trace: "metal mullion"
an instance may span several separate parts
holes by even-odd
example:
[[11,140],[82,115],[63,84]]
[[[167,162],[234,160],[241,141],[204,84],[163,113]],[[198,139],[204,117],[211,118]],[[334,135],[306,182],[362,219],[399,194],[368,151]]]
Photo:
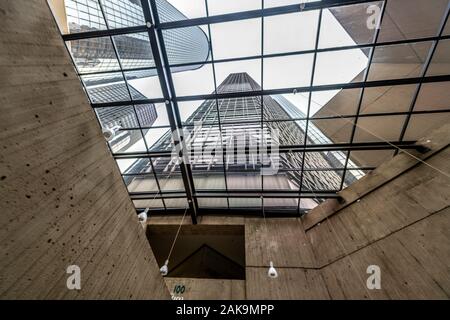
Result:
[[[304,134],[304,145],[306,149],[308,138],[308,131],[311,105],[312,97],[312,92],[309,92],[308,101],[307,113],[306,117],[307,117]],[[323,9],[320,9],[317,24],[317,30],[315,44],[315,49],[317,50],[319,42],[320,35],[320,31],[322,26],[322,21]],[[302,157],[301,170],[300,174],[299,193],[300,195],[302,193],[304,174],[305,161],[305,157],[306,153],[303,151]],[[313,58],[312,71],[310,81],[310,86],[313,86],[314,81],[316,64],[317,60],[317,52],[315,52]],[[300,214],[300,209],[301,203],[300,198],[298,202],[297,212]]]
[[[251,56],[228,58],[221,59],[215,60],[215,63],[221,63],[241,61],[250,60],[254,60],[264,58],[272,58],[288,56],[295,55],[304,55],[308,54],[330,52],[369,48],[385,46],[390,46],[414,43],[419,43],[446,39],[450,39],[450,34],[445,36],[439,37],[434,36],[430,37],[415,38],[383,42],[351,45],[334,47],[321,48],[305,50],[284,52],[268,54],[255,55]],[[175,68],[178,67],[197,66],[200,64],[212,64],[212,61],[199,61],[197,62],[191,62],[172,64],[169,66]]]
[[[148,154],[149,149],[143,130],[140,122],[138,114],[137,114],[135,106],[133,104],[133,108],[139,127],[140,131],[144,141],[145,147]],[[151,165],[152,171],[153,174],[158,188],[159,193],[163,194],[162,193],[162,190],[160,186],[158,177],[156,176],[156,172],[154,167],[153,164],[152,157],[149,157],[149,161]],[[162,202],[165,210],[166,208],[167,210],[165,202],[162,198]]]
[[[64,41],[70,41],[86,39],[93,38],[109,36],[121,35],[131,33],[147,32],[147,28],[144,24],[143,26],[136,26],[121,28],[113,29],[99,30],[76,33],[68,34],[61,35]],[[105,17],[105,25],[109,24],[108,23]]]
[[[160,26],[161,29],[171,29],[209,24],[248,19],[257,18],[261,17],[261,9],[252,10],[243,12],[238,12],[198,18],[161,23]],[[361,4],[373,2],[373,0],[323,0],[319,2],[319,1],[305,3],[304,9],[300,8],[299,4],[276,7],[264,9],[263,15],[269,16],[306,11],[316,10],[333,7],[339,7],[347,5]]]
[[[260,159],[261,163],[261,167],[260,171],[264,169],[263,164],[264,166],[263,155],[261,154],[262,144],[265,143],[264,136],[264,105],[263,94],[260,97],[261,122],[260,126],[261,132],[261,138],[259,146],[260,150],[256,150],[259,154]],[[261,40],[261,53],[263,57],[264,51],[264,0],[261,0]],[[262,93],[264,89],[264,58],[262,57],[260,58],[261,68],[261,74],[260,76],[261,88]],[[260,174],[261,178],[261,189],[264,194],[264,175]],[[265,218],[264,213],[264,197],[261,198],[261,203],[263,218]],[[268,151],[267,145],[265,150]],[[258,158],[258,153],[257,156]]]
[[141,67],[137,68],[134,68],[124,69],[102,71],[94,72],[89,72],[81,73],[80,71],[79,75],[82,76],[92,75],[103,74],[114,73],[121,72],[122,70],[126,72],[141,71],[153,70],[157,70],[156,67]]
[[[447,6],[447,11],[441,22],[438,33],[438,40],[434,41],[431,49],[428,56],[421,74],[422,79],[425,77],[437,48],[439,44],[442,39],[442,34],[444,30],[449,17],[450,11],[450,2]],[[409,110],[407,117],[402,128],[399,140],[401,141],[403,140],[410,122],[411,116],[414,110],[418,97],[422,87],[422,82],[420,82],[416,88]],[[396,156],[398,154],[398,150],[395,153]]]
[[[223,141],[221,122],[220,113],[219,102],[217,98],[215,100],[218,123],[219,127],[220,143],[222,150],[223,171],[224,175],[225,189],[228,193],[227,173],[226,169],[225,164],[226,159],[224,150]],[[211,33],[210,26],[208,23],[208,32],[210,45],[211,57],[211,62],[213,74],[214,88],[216,94],[217,92],[217,83],[215,70],[214,57],[212,45],[212,38]],[[209,16],[208,0],[205,0],[205,5],[207,16]],[[227,208],[230,209],[229,203],[229,199],[227,197]]]
[[[320,144],[304,145],[288,145],[279,147],[279,152],[285,153],[290,152],[318,152],[341,151],[353,151],[376,150],[393,150],[399,148],[406,149],[423,150],[423,146],[415,144],[414,141],[393,141],[389,142],[374,142],[356,143],[348,144],[350,143],[338,144],[326,144],[318,145]],[[153,157],[171,157],[171,151],[155,151],[153,152],[118,153],[114,153],[112,154],[115,159],[144,158]]]
[[[159,68],[158,71],[165,77],[163,78],[167,100],[169,104],[166,105],[169,119],[174,130],[179,134],[182,127],[175,92],[171,75],[171,71],[169,66],[169,62],[165,46],[164,39],[160,25],[159,16],[155,0],[150,0],[151,12],[148,1],[142,0],[141,1],[147,21],[155,23],[149,29],[154,32],[149,32],[154,41],[152,49],[156,46],[155,50],[157,50]],[[182,176],[187,196],[188,203],[191,210],[191,217],[193,224],[197,223],[196,215],[198,204],[195,195],[195,188],[192,173],[189,164],[184,161],[179,165]],[[182,153],[186,150],[185,143],[178,135],[178,143],[183,146]],[[172,101],[173,109],[170,105],[170,101]]]
[[165,128],[170,129],[170,126],[165,125],[163,126],[148,126],[134,127],[130,127],[119,129],[119,131],[130,130],[149,129],[147,130],[154,129],[163,129]]
[[116,107],[125,106],[133,104],[137,105],[142,104],[164,103],[165,99],[163,98],[158,98],[156,99],[149,99],[131,100],[121,101],[107,102],[95,103],[91,103],[92,108],[112,107]]
[[377,80],[362,82],[339,83],[326,85],[321,85],[298,87],[264,90],[259,90],[240,92],[231,92],[216,94],[205,94],[176,97],[176,101],[182,102],[184,101],[205,100],[218,98],[219,99],[251,97],[263,95],[270,95],[289,94],[295,89],[297,93],[312,92],[328,91],[342,89],[353,89],[389,86],[412,84],[416,84],[421,82],[425,83],[450,81],[450,75],[442,75],[438,76],[430,76],[422,78],[420,77]]
[[[358,121],[360,115],[362,104],[363,99],[365,91],[365,86],[362,86],[358,101],[358,105],[356,114],[352,128],[350,139],[350,144],[353,143]],[[373,43],[377,43],[386,9],[388,0],[384,0],[382,9],[380,17],[377,23],[377,28],[374,36]],[[374,54],[377,47],[376,46],[371,48],[368,61],[367,67],[365,71],[364,76],[363,83],[366,84],[367,82]],[[347,168],[350,156],[350,152],[348,152],[346,158],[343,175],[341,181],[340,190],[342,190],[344,185]]]
[[[130,90],[129,85],[124,73],[120,56],[119,56],[117,48],[112,36],[110,35],[109,37],[112,44],[115,55],[118,62],[119,63],[120,71],[124,80],[131,102],[133,98]],[[138,115],[135,108],[134,104],[132,104],[133,109],[136,119],[138,123],[140,132],[147,152],[149,151],[149,150],[140,122]],[[104,11],[103,6],[100,0],[98,3],[105,21],[105,23],[108,29],[109,29],[109,27],[105,12]],[[153,165],[150,157],[150,162],[152,165],[152,169],[158,188],[158,189],[161,193],[161,190],[154,170]],[[166,206],[164,200],[161,200],[163,204],[164,209],[166,209]],[[128,191],[128,187],[127,185],[127,189]]]

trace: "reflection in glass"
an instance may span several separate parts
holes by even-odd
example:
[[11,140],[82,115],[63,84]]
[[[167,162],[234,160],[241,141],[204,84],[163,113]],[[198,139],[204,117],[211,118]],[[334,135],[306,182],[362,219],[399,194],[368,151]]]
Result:
[[99,38],[94,38],[75,40],[67,42],[67,45],[71,53],[76,66],[80,73],[90,73],[119,70],[120,66],[114,51],[114,48],[112,43],[110,37],[101,37]]
[[375,26],[376,20],[376,13],[381,11],[383,1],[375,1],[371,2],[344,6],[340,6],[323,10],[319,42],[319,48],[323,48],[347,46],[351,46],[357,44],[364,44],[373,43],[376,27],[370,27],[372,22]]
[[423,71],[424,65],[431,47],[431,42],[421,42],[419,43],[414,43],[376,47],[370,69],[368,81],[404,78],[420,77]]
[[113,39],[116,46],[121,65],[123,69],[141,68],[148,67],[154,67],[155,65],[152,53],[148,35],[147,33],[137,33],[133,34],[130,34],[114,36]]
[[435,51],[430,64],[429,68],[428,68],[426,76],[450,75],[450,38],[445,40],[440,40]]
[[129,91],[123,77],[122,73],[116,72],[118,73],[113,73],[93,75],[87,75],[80,77],[85,85],[88,95],[92,103],[112,102],[117,101],[127,101],[131,99]]

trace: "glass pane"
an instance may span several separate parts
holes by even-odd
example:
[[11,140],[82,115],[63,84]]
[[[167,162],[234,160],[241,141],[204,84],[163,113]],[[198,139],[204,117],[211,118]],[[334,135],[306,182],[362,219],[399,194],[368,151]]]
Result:
[[270,16],[264,18],[264,55],[269,54],[307,50],[314,49],[318,22],[318,11],[308,11],[306,12],[300,12],[282,15]]
[[302,92],[297,94],[288,94],[268,96],[264,96],[264,120],[271,120],[294,119],[298,119],[305,118],[307,113],[308,107],[308,97],[309,93],[306,92]]
[[253,59],[255,60],[236,61],[220,63],[215,63],[215,71],[217,82],[217,93],[238,92],[261,90],[261,59]]
[[220,0],[208,0],[208,7],[210,16],[230,13],[261,9],[261,0],[244,0],[246,1],[238,0],[226,0],[228,1]]
[[149,127],[151,126],[155,127],[160,126],[168,126],[170,125],[167,114],[166,105],[162,103],[152,104],[136,105],[136,112],[141,126],[145,127]]
[[269,58],[264,58],[264,90],[273,89],[290,88],[308,86],[310,85],[311,76],[313,59],[313,54],[304,54],[302,55],[297,55]]
[[164,207],[163,203],[161,199],[146,199],[144,200],[133,200],[133,205],[134,203],[135,208],[139,209],[143,209],[147,208],[156,209],[156,208],[160,209],[164,209]]
[[332,117],[348,115],[355,115],[357,111],[360,95],[361,89],[344,89],[342,90],[322,91],[312,92],[312,98],[311,105],[310,116],[319,117]]
[[426,75],[428,76],[449,75],[450,73],[450,39],[439,41],[438,45],[432,59]]
[[354,81],[358,81],[358,76],[363,73],[367,66],[368,60],[366,53],[368,49],[361,50],[359,49],[354,49],[350,50],[344,50],[325,52],[318,53],[317,56],[314,78],[314,85],[321,85],[343,83],[349,83]]
[[135,112],[133,106],[118,106],[114,107],[108,107],[96,108],[95,111],[101,124],[102,128],[112,128],[118,126],[121,128],[139,128],[139,123],[137,120]]
[[311,120],[309,124],[308,131],[308,144],[326,144],[345,143],[349,143],[353,126],[353,118],[338,118],[336,119],[325,119]]
[[177,103],[181,118],[183,124],[188,125],[193,125],[197,122],[201,122],[202,125],[211,124],[218,124],[218,118],[216,104],[216,100],[196,100],[194,101],[181,101]]
[[365,89],[361,107],[361,114],[378,113],[404,112],[408,112],[411,106],[412,100],[417,87],[417,84],[411,85],[403,85],[379,87],[370,87]]
[[101,4],[103,8],[109,29],[123,28],[128,27],[141,25],[145,25],[145,21],[140,1],[132,0],[100,0]]
[[450,102],[450,82],[438,82],[436,83],[426,83],[422,84],[415,106],[414,111],[434,110],[438,110],[442,109],[446,110],[450,109],[449,100]]
[[198,203],[199,207],[215,207],[226,208],[228,207],[228,203],[226,198],[197,198]]
[[102,30],[106,29],[104,18],[97,0],[61,0],[57,1],[53,1],[50,3],[62,34],[83,32],[97,30]]
[[116,46],[121,65],[123,69],[142,68],[155,66],[152,53],[148,35],[147,33],[134,33],[136,34],[131,34],[114,36],[113,39]]
[[148,158],[131,158],[129,159],[116,159],[118,165],[121,172],[121,173],[128,174],[150,173],[152,169],[151,166],[150,159]]
[[450,35],[450,19],[448,19],[445,27],[443,31],[443,35],[442,33],[443,36]]
[[[336,171],[330,170],[332,171],[304,171],[303,176],[303,184],[302,191],[335,191],[340,190],[341,181],[342,179],[343,171]],[[319,194],[315,196],[320,196]]]
[[250,207],[255,208],[261,208],[262,204],[262,202],[260,198],[231,198],[230,196],[229,201],[229,205],[231,209],[231,207],[240,208],[246,208]]
[[[210,55],[208,33],[207,26],[194,26],[192,27],[169,29],[163,30],[164,43],[166,48],[169,64],[172,65],[188,63],[202,63],[210,59]],[[201,65],[190,66],[183,67],[178,71],[187,70],[192,70],[201,67]]]
[[165,198],[164,200],[167,209],[176,208],[188,208],[188,205],[187,198]]
[[316,0],[313,0],[271,0],[264,0],[264,8],[278,7],[290,5],[299,4],[300,2],[304,3],[308,2],[312,2]]
[[133,130],[119,129],[115,133],[112,139],[108,142],[110,146],[113,153],[128,153],[141,152],[145,152],[146,150],[145,144],[140,130]]
[[101,74],[95,75],[90,75],[82,76],[81,78],[85,85],[89,97],[92,103],[99,103],[119,101],[126,101],[131,100],[127,86],[123,78],[123,74],[118,72],[116,73]]
[[[205,191],[212,190],[226,190],[225,184],[225,180],[223,170],[223,166],[220,164],[212,168],[208,169],[209,163],[204,160],[202,166],[198,161],[193,172],[193,177],[194,181],[195,189],[199,191],[201,190]],[[221,158],[219,161],[222,162]]]
[[[275,174],[271,175],[265,175],[263,179],[263,186],[265,191],[274,190],[299,191],[300,181],[300,173],[297,171],[279,171]],[[264,199],[265,204],[267,199]]]
[[163,95],[160,84],[156,69],[151,70],[133,71],[124,73],[132,95],[133,100],[152,99],[163,98]]
[[441,113],[439,114],[422,114],[412,115],[408,126],[405,135],[404,140],[409,141],[416,141],[427,136],[429,136],[432,131],[439,128],[444,125],[450,123],[450,113]]
[[158,192],[159,190],[154,176],[153,173],[150,174],[134,176],[122,176],[129,192]]
[[[399,140],[402,129],[407,116],[378,116],[376,117],[365,117],[359,118],[357,127],[355,133],[354,142],[372,142],[395,141]],[[382,122],[382,126],[380,125]]]
[[281,121],[277,122],[268,122],[264,123],[264,127],[269,128],[269,135],[278,137],[279,144],[283,146],[292,145],[299,145],[304,143],[304,135],[305,129],[303,125],[303,121]]
[[448,4],[448,0],[434,0],[430,1],[414,0],[395,0],[391,1],[387,1],[386,13],[385,13],[378,40],[380,42],[419,38],[436,36],[444,14]]
[[302,210],[306,210],[308,211],[314,208],[318,205],[317,200],[314,198],[301,198],[300,201],[300,209]]
[[348,165],[349,168],[366,167],[377,167],[383,163],[391,159],[394,155],[395,151],[391,150],[365,150],[363,151],[353,151],[350,153],[350,157]]
[[383,5],[381,0],[372,2],[346,6],[336,6],[338,7],[323,10],[323,12],[319,42],[319,48],[337,47],[344,46],[351,46],[357,44],[365,44],[373,42],[376,29],[376,17],[370,19],[369,12],[380,12],[379,8]]
[[156,124],[158,121],[159,114],[159,110],[158,105],[150,104],[139,104],[141,105],[136,105],[134,106],[136,114],[138,118],[140,126],[143,127],[149,127]]
[[145,129],[143,130],[149,151],[172,151],[173,144],[171,134],[171,129],[168,127],[164,127],[160,128]]
[[115,54],[113,46],[110,37],[103,37],[99,38],[93,38],[69,41],[66,43],[71,53],[73,59],[77,68],[80,73],[91,73],[108,71],[119,70],[120,66]]
[[248,189],[253,190],[262,188],[262,181],[261,177],[260,170],[257,166],[249,165],[257,162],[251,156],[246,158],[247,168],[245,168],[245,164],[239,166],[237,165],[229,165],[226,176],[228,189],[231,190],[241,190]]
[[153,158],[153,164],[160,187],[162,192],[167,191],[184,191],[184,185],[179,165],[170,157],[161,157],[157,158]]
[[261,55],[261,19],[247,19],[249,20],[233,21],[224,23],[212,24],[211,27],[212,49],[215,60]]
[[294,198],[268,198],[264,197],[264,205],[266,208],[269,207],[274,207],[278,209],[292,209],[296,210],[298,206],[298,199]]
[[166,22],[183,20],[197,18],[206,16],[205,0],[188,0],[190,1],[182,0],[156,0],[156,3],[159,16],[161,22]]
[[347,171],[346,172],[346,176],[345,176],[343,188],[345,188],[365,176],[369,171],[355,170],[349,170]]
[[376,47],[373,58],[368,78],[369,81],[375,80],[420,77],[431,46],[431,42],[423,42],[419,43],[415,43]]
[[261,122],[261,108],[260,97],[240,97],[242,98],[220,99],[219,101],[220,117],[223,128],[227,124],[246,122]]
[[315,169],[319,170],[324,169],[340,169],[344,168],[347,156],[347,152],[335,151],[328,151],[324,152],[305,152],[305,162],[304,169]]
[[211,64],[205,64],[202,66],[198,65],[198,69],[181,72],[174,73],[172,69],[172,77],[177,97],[184,96],[196,95],[205,94],[209,94],[214,93],[214,80],[212,68]]

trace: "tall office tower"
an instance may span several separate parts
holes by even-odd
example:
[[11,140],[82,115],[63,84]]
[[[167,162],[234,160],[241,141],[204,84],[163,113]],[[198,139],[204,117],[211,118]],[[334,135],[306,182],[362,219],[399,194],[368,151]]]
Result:
[[[325,169],[344,166],[346,155],[341,152],[309,152],[305,153],[291,152],[270,153],[263,159],[250,151],[255,149],[260,141],[264,141],[269,151],[277,143],[281,146],[303,145],[306,129],[306,120],[292,121],[306,116],[283,96],[263,96],[263,116],[261,112],[261,96],[244,97],[219,99],[217,106],[215,100],[205,100],[186,121],[185,126],[189,131],[188,137],[184,137],[190,153],[190,163],[195,174],[196,188],[204,189],[215,188],[218,182],[214,175],[223,176],[225,165],[227,188],[231,189],[298,190],[301,184],[303,190],[339,190],[342,172]],[[246,73],[238,73],[229,75],[217,89],[218,93],[240,92],[260,89],[259,85]],[[322,144],[330,142],[313,123],[309,123],[307,144]],[[155,170],[175,171],[176,165],[173,159],[160,158],[154,164]],[[156,142],[152,148],[159,150],[170,150],[172,146],[169,132]],[[194,150],[219,150],[221,145],[226,149],[222,152],[211,152],[200,156],[193,154]],[[274,175],[266,175],[261,179],[261,168],[270,168],[275,170]],[[356,176],[347,176],[348,183],[354,180]],[[301,171],[303,158],[305,162],[302,179]],[[238,148],[245,151],[245,155],[239,154]],[[135,168],[142,167],[137,160]],[[261,125],[262,115],[265,122]],[[239,148],[238,142],[244,143]],[[172,173],[172,178],[177,174]],[[232,155],[237,151],[238,155]]]

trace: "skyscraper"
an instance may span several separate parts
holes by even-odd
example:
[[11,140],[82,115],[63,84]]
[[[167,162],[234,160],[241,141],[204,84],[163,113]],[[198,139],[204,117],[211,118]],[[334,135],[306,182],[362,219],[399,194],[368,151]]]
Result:
[[[190,132],[184,139],[190,152],[190,163],[195,174],[196,188],[205,190],[217,188],[225,166],[227,189],[299,190],[301,185],[303,190],[336,190],[340,188],[342,172],[326,169],[343,167],[347,156],[342,152],[309,152],[303,153],[291,152],[269,153],[265,161],[255,153],[258,143],[263,140],[269,148],[277,144],[281,146],[303,145],[306,131],[306,120],[291,120],[307,117],[283,96],[263,96],[263,116],[261,112],[261,96],[218,99],[216,106],[216,100],[206,100],[195,110],[185,123],[184,127]],[[261,89],[259,84],[246,73],[237,73],[229,75],[217,89],[217,93],[227,93]],[[169,158],[158,158],[154,163],[155,170],[172,172],[171,180],[180,179],[176,162]],[[320,144],[331,143],[328,139],[313,123],[309,123],[308,134],[306,144]],[[151,148],[159,150],[171,150],[172,146],[170,132],[166,132]],[[274,175],[266,175],[261,180],[261,168],[275,168]],[[148,160],[137,160],[131,170],[136,173],[136,168],[143,168],[142,162]],[[194,154],[192,150],[208,150],[216,150],[199,156]],[[239,154],[237,141],[244,142],[244,154]],[[357,178],[350,174],[346,178],[350,183]],[[231,153],[238,153],[234,157]],[[262,116],[264,121],[261,126]]]
[[[155,65],[148,35],[144,32],[113,36],[99,37],[68,41],[67,46],[80,73],[88,95],[92,103],[104,103],[122,101],[140,100],[154,97],[145,92],[135,89],[133,82],[142,79],[157,79]],[[64,33],[77,33],[108,29],[126,28],[145,24],[143,13],[140,0],[64,0],[65,16],[57,18],[64,23],[60,27]],[[166,39],[167,52],[172,64],[196,61],[200,63],[206,60],[209,54],[209,44],[205,33],[198,27],[191,27],[178,30],[167,30]],[[96,113],[103,128],[136,128],[140,126],[150,127],[155,121],[158,115],[153,104],[141,104],[133,106],[130,102],[130,106],[117,106],[113,108],[97,108]],[[142,140],[142,134],[138,131],[124,130],[118,132],[110,143],[113,152],[120,152]],[[162,19],[166,21],[183,19],[187,18],[166,0],[158,0],[158,7]],[[197,68],[198,66],[177,68],[176,72]]]

